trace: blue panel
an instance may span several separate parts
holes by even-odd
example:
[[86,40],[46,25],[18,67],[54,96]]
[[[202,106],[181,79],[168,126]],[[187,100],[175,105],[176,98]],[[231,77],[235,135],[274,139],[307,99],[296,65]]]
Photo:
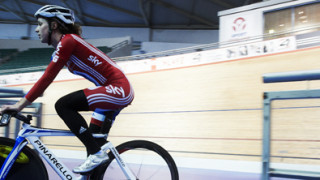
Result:
[[285,82],[295,81],[314,80],[320,80],[320,70],[311,70],[307,71],[297,71],[287,72],[271,73],[263,75],[263,82],[266,83]]

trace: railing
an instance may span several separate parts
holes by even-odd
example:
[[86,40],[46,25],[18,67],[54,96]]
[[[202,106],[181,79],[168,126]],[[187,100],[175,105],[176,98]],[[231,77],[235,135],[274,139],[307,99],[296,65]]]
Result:
[[[289,31],[283,31],[276,33],[270,34],[266,34],[259,36],[255,36],[248,38],[231,41],[225,42],[219,42],[201,45],[193,46],[185,48],[182,48],[164,51],[151,53],[135,55],[131,56],[119,57],[113,58],[113,60],[118,61],[140,60],[153,58],[167,56],[182,54],[201,51],[215,49],[223,47],[230,47],[236,45],[244,44],[266,40],[273,39],[280,37],[290,36],[299,34],[303,32],[310,31],[315,31],[320,29],[320,24],[315,25],[307,27],[293,30]],[[320,35],[318,36],[312,37],[304,39],[298,39],[297,41],[297,45],[299,46],[312,44],[318,41],[319,43]]]
[[[272,101],[276,100],[299,99],[303,99],[320,98],[320,89],[316,89],[312,90],[276,91],[264,92],[263,97],[263,127],[262,158],[262,173],[261,180],[268,180],[272,177],[277,177],[297,179],[320,179],[320,173],[318,172],[297,170],[283,169],[274,168],[270,167],[271,137],[271,105]],[[266,83],[289,82],[294,81],[316,80],[320,80],[320,70],[314,70],[310,71],[299,71],[289,72],[271,73],[263,75],[263,82]]]
[[112,50],[110,51],[113,51],[123,47],[129,44],[129,41],[127,40],[125,40],[112,46],[111,47]]

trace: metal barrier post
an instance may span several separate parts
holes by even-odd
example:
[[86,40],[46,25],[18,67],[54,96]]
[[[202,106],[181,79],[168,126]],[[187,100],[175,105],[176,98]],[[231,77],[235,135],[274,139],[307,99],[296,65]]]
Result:
[[269,173],[268,173],[270,166],[269,168],[270,160],[270,128],[271,124],[270,126],[271,102],[269,98],[268,99],[268,94],[266,91],[263,96],[264,96],[263,105],[263,142],[262,163],[262,179],[264,180],[269,179]]
[[[282,91],[264,92],[263,109],[263,124],[262,163],[262,171],[261,180],[268,180],[272,177],[280,177],[298,179],[320,179],[320,172],[302,171],[287,170],[272,168],[270,166],[270,151],[271,147],[270,143],[271,131],[271,105],[273,100],[297,99],[301,99],[320,98],[320,89],[314,90],[308,90],[286,91]],[[267,74],[263,76],[264,83],[286,82],[291,81],[316,80],[320,80],[320,70],[313,70],[311,71],[306,71],[286,72]]]

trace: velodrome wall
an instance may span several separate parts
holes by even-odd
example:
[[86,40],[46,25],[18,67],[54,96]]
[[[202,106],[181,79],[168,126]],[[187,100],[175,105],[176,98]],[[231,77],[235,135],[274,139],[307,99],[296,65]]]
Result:
[[[116,145],[129,140],[138,139],[146,139],[158,143],[171,152],[174,157],[187,157],[213,159],[240,160],[260,162],[262,149],[262,109],[263,91],[270,91],[310,89],[320,89],[320,81],[280,83],[272,84],[262,84],[262,77],[263,73],[318,69],[320,65],[320,46],[312,48],[287,51],[223,61],[165,69],[152,68],[143,72],[128,72],[128,77],[132,83],[135,90],[135,101],[119,115],[110,133],[109,139]],[[274,102],[272,121],[272,148],[273,162],[319,165],[320,143],[319,137],[320,123],[318,119],[320,115],[320,100],[291,100]],[[76,78],[68,80],[57,80],[48,88],[43,97],[39,98],[36,102],[43,102],[44,106],[43,115],[43,127],[67,129],[64,124],[55,113],[54,104],[58,98],[70,92],[88,87],[94,86],[85,80]],[[55,137],[43,140],[54,148],[62,149],[84,150],[80,142],[74,138],[59,138]],[[31,88],[32,84],[7,85],[8,87],[23,87],[26,91]],[[83,113],[89,122],[91,113]]]

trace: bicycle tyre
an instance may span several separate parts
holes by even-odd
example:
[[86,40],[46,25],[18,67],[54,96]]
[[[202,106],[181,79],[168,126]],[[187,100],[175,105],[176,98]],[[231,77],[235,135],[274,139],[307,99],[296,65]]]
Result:
[[[23,179],[42,180],[48,180],[48,175],[47,170],[42,160],[41,159],[34,150],[27,146],[26,145],[23,149],[21,154],[23,153],[29,159],[28,162],[24,160],[23,162],[16,161],[13,165],[8,174],[6,178],[8,180],[19,180]],[[13,148],[15,144],[15,140],[7,138],[1,137],[0,138],[0,145],[4,146],[8,148]],[[0,161],[0,166],[4,163],[5,159],[2,154],[1,154]],[[1,153],[9,153],[7,151],[5,152],[0,152]]]
[[[165,163],[166,168],[170,174],[165,178],[163,176],[160,172],[159,179],[174,180],[179,180],[179,175],[177,167],[175,163],[175,162],[171,156],[165,149],[158,145],[152,142],[143,140],[133,140],[135,141],[130,141],[122,144],[116,147],[117,150],[123,159],[123,155],[126,154],[130,153],[130,151],[134,151],[138,150],[140,151],[151,152],[154,154]],[[115,158],[111,151],[108,154],[110,159],[104,164],[97,168],[94,172],[91,177],[91,179],[100,180],[118,179],[123,179],[123,177],[119,177],[119,174],[116,174],[116,178],[114,177],[109,177],[110,173],[108,175],[108,173],[110,169],[114,170],[115,167],[119,169],[121,169],[120,168],[117,163],[114,167],[111,167],[111,164],[115,162]],[[137,180],[142,180],[151,178],[142,177],[144,174],[140,174],[134,173],[136,177]],[[152,167],[157,167],[149,164],[145,166],[150,169],[150,165]],[[153,179],[157,179],[159,178],[153,177],[152,178]],[[142,167],[138,167],[140,171]],[[127,165],[130,166],[130,165],[127,161]],[[132,166],[130,169],[133,170]],[[139,166],[143,165],[139,164]]]

